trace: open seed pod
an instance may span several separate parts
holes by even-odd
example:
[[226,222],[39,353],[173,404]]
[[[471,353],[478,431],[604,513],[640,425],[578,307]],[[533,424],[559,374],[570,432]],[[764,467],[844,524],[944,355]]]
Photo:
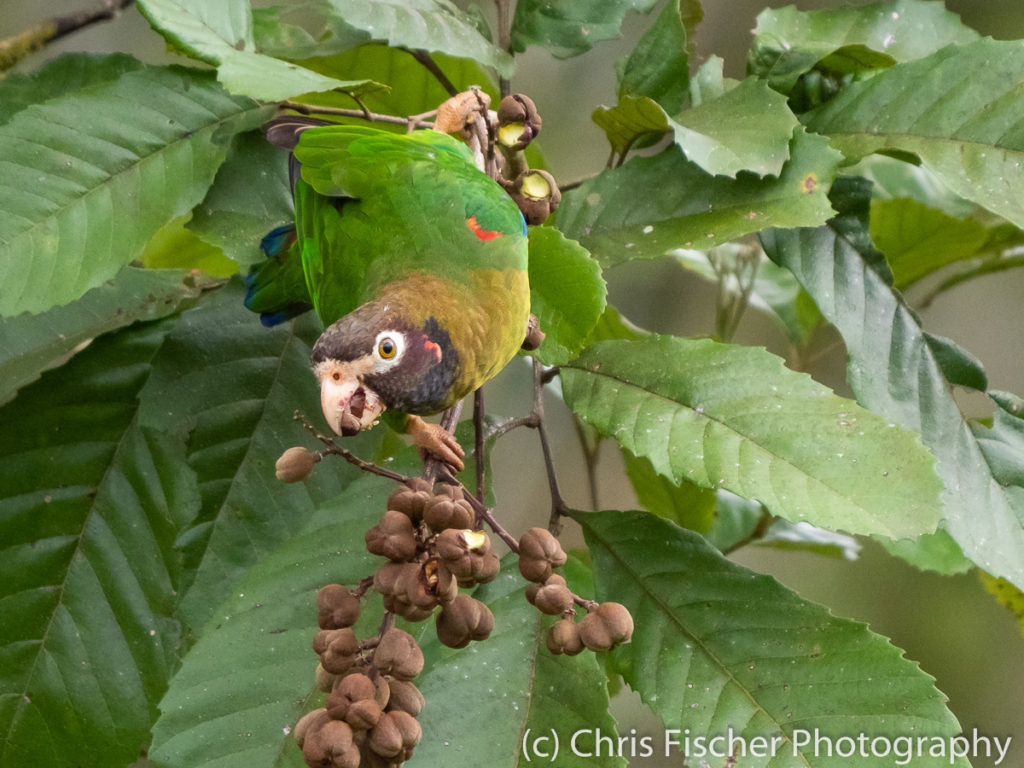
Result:
[[519,174],[514,180],[502,183],[508,194],[514,199],[528,224],[533,225],[541,225],[560,204],[561,194],[557,184],[551,174],[546,171],[538,169],[528,169]]
[[542,125],[541,118],[532,99],[524,94],[510,94],[501,100],[497,113],[498,125],[497,138],[498,144],[512,151],[522,151],[540,133]]

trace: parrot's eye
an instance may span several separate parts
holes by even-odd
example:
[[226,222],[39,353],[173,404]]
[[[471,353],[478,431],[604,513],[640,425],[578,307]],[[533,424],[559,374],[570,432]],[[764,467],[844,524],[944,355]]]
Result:
[[393,340],[389,337],[385,337],[378,342],[378,353],[382,359],[390,359],[394,357],[397,351],[397,348]]
[[374,354],[376,361],[376,369],[381,370],[397,364],[405,349],[405,339],[402,333],[391,330],[379,332],[375,339]]

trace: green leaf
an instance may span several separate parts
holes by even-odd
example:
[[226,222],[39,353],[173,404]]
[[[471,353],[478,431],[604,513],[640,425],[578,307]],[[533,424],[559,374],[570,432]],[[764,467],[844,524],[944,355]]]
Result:
[[187,226],[192,216],[187,214],[170,222],[156,232],[147,244],[139,260],[145,267],[153,269],[168,269],[178,268],[190,270],[197,270],[212,277],[228,277],[238,272],[238,264],[225,257],[221,249],[203,240]]
[[247,0],[222,0],[212,3],[201,0],[139,0],[138,7],[154,29],[166,38],[168,42],[195,58],[217,67],[217,78],[230,92],[268,101],[278,101],[309,92],[339,89],[352,91],[365,89],[367,82],[341,81],[325,77],[295,64],[255,52],[252,12]]
[[115,275],[126,263],[140,255],[148,240],[162,225],[188,212],[202,197],[224,157],[231,134],[257,125],[271,114],[271,108],[259,106],[249,100],[230,96],[206,74],[187,70],[150,68],[126,73],[116,80],[24,109],[0,128],[0,273],[0,314],[39,312],[72,301]]
[[924,57],[951,43],[967,43],[979,38],[975,31],[963,25],[958,16],[937,3],[914,0],[898,0],[894,2],[878,2],[856,7],[843,7],[812,11],[800,11],[794,6],[777,9],[766,9],[759,14],[747,68],[752,74],[767,78],[770,85],[784,94],[790,92],[800,76],[816,67],[828,72],[845,73],[887,66]]
[[866,235],[866,223],[845,211],[825,227],[787,231],[775,230],[761,235],[766,252],[776,262],[792,271],[817,303],[822,313],[841,333],[850,359],[846,376],[859,402],[883,416],[918,432],[937,459],[936,468],[946,487],[942,497],[946,528],[968,557],[990,572],[1024,587],[1024,529],[1007,490],[998,482],[952,396],[941,367],[916,316],[863,256],[859,243]]
[[150,362],[171,326],[166,322],[148,323],[98,339],[66,365],[20,392],[16,401],[0,411],[0,541],[4,542],[0,566],[0,766],[68,765],[68,755],[82,768],[107,768],[134,760],[145,743],[160,699],[177,664],[182,629],[173,618],[182,569],[175,539],[199,508],[195,476],[183,462],[183,446],[166,433],[139,426],[137,395],[149,372]]
[[614,153],[624,155],[629,149],[647,146],[655,143],[672,130],[672,125],[663,108],[653,99],[645,96],[639,97],[625,95],[620,97],[619,103],[612,107],[598,107],[592,114],[592,119],[605,133]]
[[[615,740],[615,724],[609,713],[606,677],[594,654],[584,653],[575,657],[553,656],[545,646],[545,633],[552,620],[541,615],[523,596],[526,584],[516,571],[515,556],[503,558],[501,577],[477,590],[473,596],[487,604],[494,615],[495,629],[487,640],[458,651],[444,647],[437,640],[432,627],[426,627],[420,641],[426,660],[426,669],[416,682],[428,702],[419,718],[425,736],[413,756],[412,765],[486,765],[490,768],[514,768],[524,765],[522,749],[524,734],[550,737],[544,746],[552,750],[551,729],[555,729],[561,745],[557,765],[569,768],[622,768],[626,761],[607,754],[591,757],[573,753],[568,747],[573,733],[585,729],[598,729]],[[565,566],[571,588],[580,589],[572,571],[584,570],[578,564]]]
[[618,97],[620,102],[627,96],[646,96],[657,102],[670,114],[678,112],[683,106],[688,94],[689,84],[689,63],[692,35],[703,14],[700,4],[694,0],[669,0],[657,18],[622,65],[618,80]]
[[807,116],[808,129],[830,136],[832,144],[853,160],[881,150],[912,153],[952,191],[1010,220],[1019,227],[1024,225],[1024,177],[1019,168],[1024,155],[1024,135],[1016,127],[1024,118],[1024,103],[1016,95],[1024,83],[1024,42],[984,39],[965,45],[951,45],[923,59],[896,65],[862,82],[852,84],[830,102]]
[[784,520],[777,522],[770,527],[763,537],[754,542],[758,546],[762,546],[786,550],[810,552],[824,556],[847,560],[857,560],[861,546],[856,538],[816,527],[803,522],[794,524]]
[[[203,504],[194,524],[181,541],[188,570],[179,615],[197,632],[253,564],[287,539],[311,517],[317,504],[341,491],[359,471],[344,462],[322,463],[306,482],[288,485],[276,479],[273,465],[284,450],[294,445],[316,445],[316,441],[294,418],[295,411],[319,412],[319,394],[309,367],[310,342],[320,328],[310,314],[295,323],[269,329],[262,326],[257,316],[244,308],[241,281],[237,280],[184,314],[154,362],[154,370],[141,396],[141,423],[181,434],[188,442],[188,463],[198,476]],[[373,434],[355,438],[348,444],[359,454],[376,440]]]
[[[331,56],[306,60],[302,63],[312,69],[334,77],[353,78],[368,78],[394,87],[369,92],[361,97],[363,104],[372,111],[387,114],[404,116],[422,114],[435,109],[448,98],[449,94],[434,75],[429,71],[407,51],[376,44],[368,44]],[[432,57],[438,66],[457,88],[464,90],[473,85],[479,85],[497,104],[498,90],[492,77],[484,67],[472,60],[455,58],[435,53]],[[351,100],[341,94],[318,94],[314,100],[317,105],[351,107]],[[405,130],[404,126],[398,126],[398,130]]]
[[952,263],[976,257],[989,238],[987,228],[977,220],[956,218],[907,197],[888,200],[873,199],[871,203],[870,222],[870,235],[879,250],[884,254],[893,274],[895,287],[902,289]]
[[1005,487],[1008,498],[1017,511],[1018,519],[1024,523],[1024,400],[1013,394],[995,390],[990,396],[995,405],[991,427],[987,428],[977,423],[971,425],[974,433],[996,480]]
[[261,239],[276,226],[291,223],[294,218],[287,168],[287,154],[267,142],[261,134],[252,132],[236,136],[227,158],[202,202],[194,209],[192,217],[186,226],[206,242],[218,247],[226,256],[245,268],[266,258],[260,249]]
[[199,289],[193,280],[178,270],[148,270],[126,267],[111,281],[88,292],[79,300],[38,315],[24,315],[0,320],[0,405],[14,397],[19,388],[37,379],[44,370],[63,362],[80,345],[96,337],[139,321],[154,320],[177,312],[183,304],[198,297]]
[[579,358],[561,369],[563,395],[568,405],[584,420],[634,454],[651,460],[656,470],[677,483],[687,480],[707,488],[722,488],[763,503],[775,516],[854,533],[878,533],[898,538],[933,531],[942,514],[937,495],[942,487],[933,470],[934,461],[916,434],[904,431],[826,389],[806,376],[785,369],[780,359],[760,349],[724,345],[712,341],[653,336],[641,340],[600,342],[586,349]]
[[935,534],[928,534],[912,539],[891,540],[883,537],[876,537],[880,544],[891,554],[922,570],[930,570],[946,575],[961,574],[975,568],[975,564],[965,557],[959,545],[945,529],[939,528]]
[[[591,551],[598,599],[623,602],[635,618],[633,641],[612,651],[612,663],[670,729],[689,729],[690,739],[734,734],[749,745],[754,737],[779,738],[774,754],[750,763],[774,768],[836,766],[850,759],[829,757],[823,749],[814,749],[813,734],[833,740],[865,733],[871,737],[951,737],[961,730],[932,679],[885,639],[858,623],[833,617],[825,608],[805,601],[773,580],[730,562],[697,535],[643,512],[573,513],[582,527]],[[894,757],[856,756],[858,768],[890,768]],[[914,766],[950,765],[949,755],[934,757],[925,752],[913,755]],[[730,752],[721,744],[718,760]],[[970,764],[961,757],[955,763],[963,768]]]
[[751,174],[741,174],[735,179],[711,176],[672,148],[652,157],[635,157],[617,169],[607,170],[566,194],[557,212],[557,225],[566,235],[578,240],[607,267],[635,258],[657,258],[676,248],[710,247],[771,226],[799,226],[798,222],[822,222],[832,215],[826,194],[840,158],[824,139],[797,129],[790,147],[791,157],[778,178],[759,178]]
[[988,386],[988,380],[982,364],[978,358],[951,339],[925,332],[925,340],[941,371],[944,378],[952,385],[961,386],[984,392]]
[[[283,764],[303,765],[299,750],[290,733],[297,720],[323,698],[314,687],[314,673],[318,660],[310,645],[317,628],[316,595],[320,587],[330,583],[354,584],[374,571],[380,559],[366,552],[361,532],[371,527],[386,507],[386,498],[393,486],[377,478],[364,478],[348,488],[345,494],[320,507],[294,535],[260,560],[222,605],[184,661],[160,706],[161,714],[154,727],[150,759],[163,768],[276,768]],[[375,592],[366,599],[358,629],[367,635],[375,631],[381,612]]]
[[516,4],[512,28],[512,49],[521,53],[530,45],[543,45],[557,58],[568,58],[587,52],[596,42],[619,36],[622,23],[627,12],[631,10],[647,12],[656,4],[656,0],[520,0]]
[[366,32],[372,39],[384,41],[390,46],[425,50],[473,60],[493,68],[503,77],[511,77],[514,70],[514,59],[496,46],[479,31],[474,16],[461,10],[449,0],[324,0],[325,6],[332,10],[337,20],[345,26]]
[[538,358],[547,365],[556,365],[567,362],[582,348],[606,307],[606,286],[599,266],[586,250],[551,227],[531,227],[529,231],[530,249],[529,275],[531,292],[531,312],[537,316],[540,328],[546,335],[537,353]]
[[99,55],[95,54],[69,53],[52,60],[31,74],[9,73],[0,81],[0,124],[6,123],[14,114],[28,106],[69,94],[90,86],[113,81],[126,72],[138,70],[145,66],[142,62],[126,54]]
[[706,535],[711,529],[715,519],[716,503],[716,492],[685,480],[677,484],[657,471],[649,459],[636,456],[623,449],[621,453],[626,473],[641,505],[650,512],[696,532]]
[[677,143],[689,159],[711,174],[735,177],[741,171],[751,171],[760,175],[778,175],[789,158],[789,143],[798,122],[781,95],[770,89],[764,81],[754,78],[747,78],[718,97],[708,100],[676,115],[672,126]]

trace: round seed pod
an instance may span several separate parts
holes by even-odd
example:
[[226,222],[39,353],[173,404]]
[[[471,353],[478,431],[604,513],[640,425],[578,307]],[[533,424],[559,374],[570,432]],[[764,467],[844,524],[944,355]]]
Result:
[[573,604],[573,594],[565,585],[556,584],[546,584],[538,590],[535,597],[534,604],[541,612],[550,615],[561,615],[571,608]]
[[488,551],[481,556],[474,559],[474,567],[472,575],[473,584],[487,583],[494,580],[500,572],[500,559],[494,551]]
[[461,594],[443,608],[436,621],[436,629],[438,638],[443,644],[453,648],[462,648],[474,640],[485,640],[493,630],[494,616],[486,605],[465,594]]
[[548,631],[546,635],[546,644],[550,652],[557,655],[562,654],[573,656],[582,652],[584,646],[580,638],[579,626],[570,618],[558,620]]
[[306,713],[296,724],[293,730],[293,735],[301,748],[307,734],[318,729],[330,719],[325,708],[319,708]]
[[321,458],[320,454],[298,446],[287,449],[275,463],[275,471],[276,477],[284,482],[291,483],[303,481],[311,474],[316,464]]
[[349,627],[355,624],[360,614],[360,600],[342,585],[332,584],[322,587],[317,596],[318,620],[321,629],[336,629]]
[[374,666],[383,674],[390,675],[399,680],[412,680],[423,670],[424,658],[422,652],[413,637],[403,630],[393,627],[383,634],[373,655]]
[[404,562],[410,560],[416,555],[417,543],[412,521],[409,517],[395,510],[388,510],[379,523],[368,530],[365,535],[366,548],[370,553],[383,556],[394,562]]
[[303,756],[309,768],[360,768],[360,751],[353,741],[353,733],[349,724],[335,720],[328,720],[318,728],[307,733],[303,743]]
[[331,719],[345,720],[349,709],[357,701],[372,700],[376,706],[376,685],[367,675],[360,673],[352,673],[341,678],[330,693],[326,705],[327,711]]
[[586,615],[580,625],[580,638],[586,647],[595,651],[605,650],[620,644],[630,641],[634,627],[633,620],[628,610],[619,603],[607,602],[599,605]]
[[499,126],[497,137],[499,144],[513,151],[524,149],[540,132],[542,125],[541,118],[532,99],[524,94],[512,94],[502,99],[499,105],[497,115]]
[[552,212],[556,210],[561,200],[561,193],[553,177],[546,171],[538,169],[529,169],[524,171],[512,181],[502,183],[503,187],[517,204],[528,224],[533,225],[542,224]]
[[390,696],[387,706],[388,710],[395,711],[403,711],[415,717],[421,712],[425,704],[425,698],[416,686],[411,681],[390,680],[388,684],[390,691]]
[[425,503],[423,511],[423,519],[433,532],[441,532],[447,529],[467,529],[473,526],[475,519],[475,514],[469,503],[463,498],[461,489],[445,484],[440,491]]
[[422,730],[416,719],[411,715],[403,711],[397,710],[386,712],[370,732],[367,743],[370,749],[377,754],[389,758],[395,758],[400,757],[404,761],[422,738]]
[[545,582],[552,574],[552,568],[565,564],[567,557],[558,540],[546,529],[538,527],[532,527],[519,539],[519,571],[528,581]]
[[340,676],[336,674],[328,672],[323,668],[322,664],[318,664],[315,673],[315,683],[318,690],[326,693],[330,693]]
[[[326,647],[320,654],[321,664],[327,672],[337,674],[344,674],[354,665],[359,651],[359,643],[353,631],[349,628],[334,630],[328,630],[331,634],[327,639]],[[315,638],[314,643],[314,651],[318,645]],[[320,634],[316,637],[320,639]]]
[[531,583],[525,590],[525,594],[527,601],[531,604],[535,604],[535,599],[538,592],[542,587],[550,585],[556,585],[566,586],[566,580],[561,574],[553,573],[548,579],[541,583]]
[[407,485],[403,485],[393,492],[388,499],[388,509],[394,510],[406,515],[414,522],[418,522],[422,517],[425,503],[432,497],[432,485],[422,478],[411,478]]

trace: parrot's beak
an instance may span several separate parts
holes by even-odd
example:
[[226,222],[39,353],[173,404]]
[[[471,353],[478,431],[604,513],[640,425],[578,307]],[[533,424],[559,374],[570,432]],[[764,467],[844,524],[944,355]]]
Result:
[[321,384],[321,405],[326,420],[333,431],[341,436],[352,436],[371,426],[386,408],[374,391],[356,379],[347,378],[337,381],[330,377],[325,377]]

